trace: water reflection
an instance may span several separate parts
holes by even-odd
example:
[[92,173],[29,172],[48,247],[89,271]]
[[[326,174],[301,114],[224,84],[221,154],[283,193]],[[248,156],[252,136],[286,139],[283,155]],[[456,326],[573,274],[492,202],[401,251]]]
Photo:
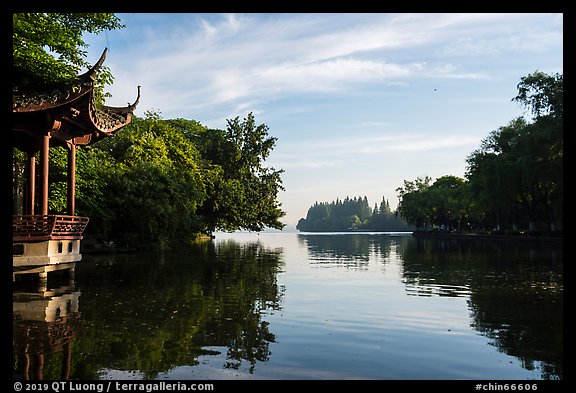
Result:
[[352,233],[336,233],[334,234],[298,234],[298,239],[299,243],[308,249],[310,263],[319,267],[330,267],[335,265],[349,268],[362,269],[366,269],[370,263],[375,257],[383,261],[388,260],[390,253],[399,240],[401,243],[405,237],[388,234]]
[[79,309],[79,300],[80,292],[75,290],[73,269],[51,273],[48,281],[36,279],[35,275],[27,275],[13,285],[13,362],[14,378],[23,380],[38,379],[64,380],[69,379],[71,370],[72,348],[74,339],[80,330],[81,324]]
[[269,344],[276,340],[263,316],[281,309],[283,290],[277,283],[276,276],[282,265],[282,250],[271,250],[259,243],[240,244],[233,241],[223,242],[206,242],[171,254],[157,255],[139,255],[86,256],[76,270],[76,281],[83,298],[83,334],[75,340],[73,348],[71,379],[90,379],[105,378],[108,372],[133,372],[145,379],[155,379],[159,374],[181,366],[197,365],[199,356],[226,353],[225,368],[236,369],[243,367],[252,373],[258,362],[267,361],[270,355]]
[[[563,378],[563,294],[562,247],[524,244],[429,240],[377,234],[318,235],[295,235],[279,234],[275,237],[258,236],[259,240],[239,236],[205,243],[161,255],[136,255],[84,256],[73,277],[44,289],[21,288],[14,292],[14,355],[13,374],[14,378],[77,379],[118,378],[122,379],[191,378],[204,379],[208,376],[271,378],[303,378],[345,375],[356,378],[450,378],[483,377],[483,370],[497,370],[501,379],[510,374],[546,379]],[[514,360],[514,365],[487,364],[495,359]],[[282,282],[288,286],[290,296],[286,296]],[[463,350],[443,349],[452,346]]]
[[500,350],[521,360],[524,368],[531,370],[540,369],[543,379],[563,378],[563,246],[543,244],[526,244],[514,242],[492,242],[476,240],[438,240],[416,239],[403,250],[404,275],[407,288],[415,287],[422,292],[440,286],[444,288],[462,288],[469,297],[468,301],[473,328],[493,340],[493,345]]
[[539,370],[543,379],[563,379],[563,251],[561,245],[496,242],[467,239],[461,240],[417,239],[410,236],[396,237],[381,235],[342,234],[337,236],[299,235],[299,242],[307,248],[311,265],[354,267],[360,269],[366,269],[372,259],[384,263],[394,257],[401,261],[401,275],[408,296],[422,296],[461,297],[467,299],[470,316],[470,326],[489,339],[498,350],[519,359],[526,370]]

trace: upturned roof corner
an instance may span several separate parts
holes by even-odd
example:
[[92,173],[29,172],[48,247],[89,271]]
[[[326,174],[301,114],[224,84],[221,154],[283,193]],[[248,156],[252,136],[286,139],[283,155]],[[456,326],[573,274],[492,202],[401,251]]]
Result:
[[[94,87],[95,75],[105,61],[108,49],[106,47],[98,61],[86,72],[78,76],[74,82],[54,88],[49,91],[42,91],[25,94],[13,95],[13,133],[15,145],[22,150],[34,150],[37,143],[37,139],[48,133],[52,137],[54,142],[66,145],[71,144],[87,145],[95,142],[114,133],[131,122],[134,111],[140,100],[140,85],[135,102],[124,107],[117,107],[102,105],[95,101]],[[58,123],[58,127],[53,126]]]

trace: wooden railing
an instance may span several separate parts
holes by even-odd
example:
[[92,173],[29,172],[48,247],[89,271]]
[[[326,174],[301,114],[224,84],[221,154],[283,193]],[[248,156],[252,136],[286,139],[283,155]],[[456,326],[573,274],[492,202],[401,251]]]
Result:
[[83,232],[88,224],[89,218],[85,217],[60,215],[13,215],[13,241],[39,241],[57,239],[81,239]]

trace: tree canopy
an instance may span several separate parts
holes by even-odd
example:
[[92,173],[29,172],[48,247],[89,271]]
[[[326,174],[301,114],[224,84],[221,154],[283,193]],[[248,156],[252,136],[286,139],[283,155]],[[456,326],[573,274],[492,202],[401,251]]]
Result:
[[[57,84],[69,82],[75,78],[82,69],[90,66],[86,59],[88,46],[83,39],[83,33],[91,33],[98,34],[106,30],[120,29],[124,27],[119,18],[111,13],[13,13],[13,71],[12,76],[14,93],[43,89]],[[106,66],[102,66],[97,74],[95,86],[98,99],[102,100],[106,97],[103,92],[106,85],[111,84],[114,78]]]
[[245,229],[253,231],[262,231],[266,226],[280,230],[285,225],[278,220],[284,215],[277,200],[278,193],[284,190],[281,184],[281,170],[277,170],[272,167],[264,167],[263,163],[270,154],[276,142],[276,138],[268,136],[268,127],[264,124],[257,125],[251,112],[242,121],[238,117],[227,121],[228,126],[226,130],[207,130],[198,134],[195,138],[204,158],[213,166],[222,168],[210,183],[210,195],[200,209],[199,213],[205,221],[208,228],[232,231],[239,229]]
[[404,182],[404,187],[397,188],[400,198],[399,211],[406,220],[420,228],[439,228],[453,229],[543,232],[555,232],[563,229],[563,77],[559,74],[550,75],[538,71],[521,78],[517,94],[512,100],[521,103],[533,118],[518,117],[490,133],[466,159],[467,166],[466,179],[457,179],[451,176],[444,176],[432,183],[430,178],[418,179]]
[[[127,246],[134,247],[147,243],[166,248],[172,241],[184,241],[219,230],[227,231],[244,230],[260,231],[267,227],[280,229],[285,225],[279,220],[284,214],[276,196],[282,188],[281,171],[263,166],[263,160],[271,151],[275,139],[268,137],[266,125],[255,126],[254,116],[251,112],[244,121],[230,120],[228,130],[209,129],[195,120],[176,119],[164,120],[156,113],[148,113],[146,118],[137,118],[113,137],[77,150],[77,214],[90,217],[87,233]],[[67,157],[64,148],[53,148],[51,154],[49,210],[52,214],[66,211],[66,189]],[[243,134],[242,140],[233,137],[234,132]]]

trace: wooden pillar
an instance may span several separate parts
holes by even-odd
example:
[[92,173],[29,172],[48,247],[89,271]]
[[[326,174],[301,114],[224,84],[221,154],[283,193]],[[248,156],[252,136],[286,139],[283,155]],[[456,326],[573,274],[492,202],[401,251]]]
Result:
[[23,375],[23,379],[26,380],[30,380],[30,368],[31,364],[30,355],[25,349],[24,354],[24,358]]
[[35,152],[28,151],[28,156],[27,167],[26,190],[26,201],[24,214],[34,215],[35,206],[35,169],[36,163]]
[[40,207],[40,215],[48,215],[48,201],[49,185],[48,181],[49,175],[49,148],[50,136],[51,135],[47,134],[42,137],[41,152],[41,161],[42,173],[41,184]]
[[44,356],[44,352],[40,352],[36,354],[36,379],[39,380],[43,380]]
[[62,363],[61,379],[64,380],[69,380],[70,376],[71,366],[71,344],[69,340],[64,346],[64,351],[62,361],[63,365]]
[[76,162],[75,158],[76,154],[75,147],[73,142],[69,145],[68,156],[68,167],[67,190],[67,214],[71,216],[75,216],[75,170]]

